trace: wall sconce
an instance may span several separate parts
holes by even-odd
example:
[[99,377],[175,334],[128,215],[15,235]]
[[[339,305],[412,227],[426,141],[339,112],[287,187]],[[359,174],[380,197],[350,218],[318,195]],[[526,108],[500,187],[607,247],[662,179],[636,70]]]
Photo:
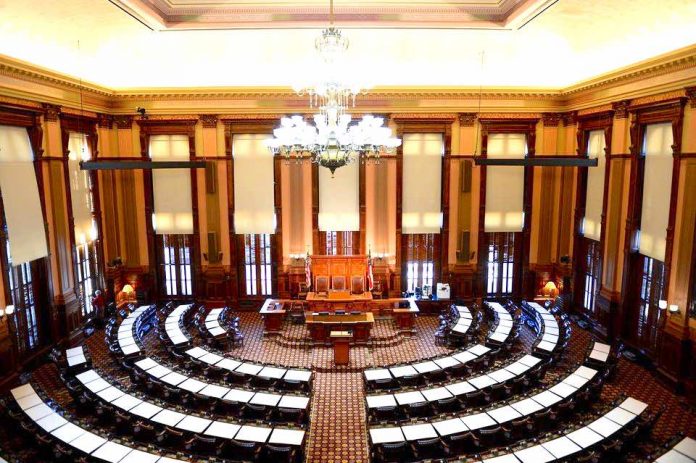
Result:
[[662,310],[663,310],[667,309],[667,301],[665,300],[659,300],[658,305],[659,309]]
[[680,312],[679,307],[679,306],[675,304],[671,304],[670,306],[669,304],[669,312],[673,314],[676,314]]
[[7,316],[5,315],[10,316],[14,313],[15,309],[14,305],[9,305],[4,309],[0,308],[0,320]]

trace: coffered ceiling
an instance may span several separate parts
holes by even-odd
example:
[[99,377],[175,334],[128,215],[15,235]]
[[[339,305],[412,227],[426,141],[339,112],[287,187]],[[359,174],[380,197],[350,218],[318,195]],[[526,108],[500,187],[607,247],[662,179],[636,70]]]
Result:
[[[346,28],[485,28],[494,29],[519,28],[558,0],[455,0],[451,1],[431,0],[408,1],[400,0],[364,1],[335,0],[335,20]],[[329,6],[329,0],[307,0],[300,2],[285,0],[266,1],[244,0],[111,0],[115,4],[154,30],[186,30],[252,28],[297,28],[320,27],[326,23]]]
[[[696,2],[692,0],[475,0],[363,1],[336,0],[336,22],[350,41],[349,62],[343,72],[382,87],[529,88],[562,89],[607,73],[696,43]],[[113,89],[288,86],[311,77],[314,71],[314,40],[327,22],[328,5],[326,0],[289,1],[213,0],[0,0],[0,53],[55,72]]]

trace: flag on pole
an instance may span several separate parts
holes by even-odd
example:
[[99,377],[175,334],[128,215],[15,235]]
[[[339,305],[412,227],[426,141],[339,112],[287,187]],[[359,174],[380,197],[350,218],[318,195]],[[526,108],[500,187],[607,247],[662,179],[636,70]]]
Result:
[[310,289],[312,285],[311,282],[311,260],[308,251],[305,260],[305,264],[306,284],[308,289]]
[[368,254],[368,262],[367,281],[367,285],[369,290],[372,291],[373,289],[373,274],[372,261],[371,254],[372,253]]

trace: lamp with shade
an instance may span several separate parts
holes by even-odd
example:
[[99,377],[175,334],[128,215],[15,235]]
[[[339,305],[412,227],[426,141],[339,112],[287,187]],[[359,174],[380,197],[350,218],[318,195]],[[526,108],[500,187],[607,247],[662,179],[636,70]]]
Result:
[[679,306],[675,304],[671,304],[670,306],[669,304],[669,311],[674,314],[679,313]]
[[667,301],[665,300],[659,300],[658,305],[659,309],[662,310],[663,310],[667,309]]
[[549,280],[545,285],[543,289],[542,288],[542,293],[544,296],[553,298],[557,296],[558,294],[558,289],[553,281]]

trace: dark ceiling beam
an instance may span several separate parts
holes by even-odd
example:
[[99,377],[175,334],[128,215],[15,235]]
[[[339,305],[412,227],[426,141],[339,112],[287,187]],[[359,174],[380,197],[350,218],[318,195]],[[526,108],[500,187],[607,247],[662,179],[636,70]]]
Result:
[[559,157],[543,156],[530,158],[516,159],[483,158],[478,156],[474,158],[475,165],[484,166],[529,166],[534,167],[538,166],[543,167],[596,167],[598,164],[598,158]]
[[84,161],[80,163],[81,170],[85,170],[89,171],[96,170],[120,170],[143,169],[164,169],[187,168],[206,168],[206,161]]

